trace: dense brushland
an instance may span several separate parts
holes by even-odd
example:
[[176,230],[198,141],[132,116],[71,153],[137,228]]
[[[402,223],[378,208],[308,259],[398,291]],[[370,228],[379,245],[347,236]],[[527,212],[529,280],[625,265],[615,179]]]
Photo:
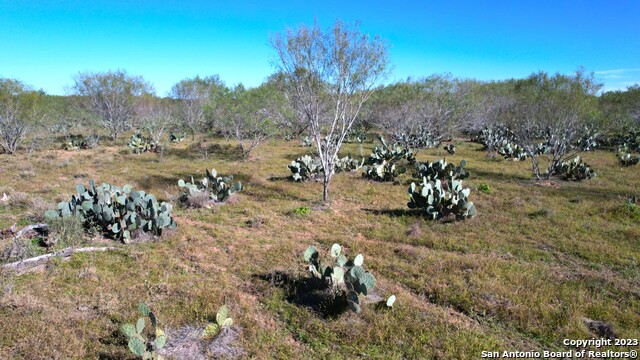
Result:
[[[130,154],[124,138],[116,143],[106,143],[99,148],[79,151],[49,150],[0,157],[0,192],[9,195],[10,201],[0,203],[0,228],[28,224],[48,207],[69,199],[77,183],[87,184],[90,179],[142,189],[162,200],[175,201],[180,191],[177,180],[203,176],[202,170],[213,168],[242,182],[245,190],[233,196],[226,204],[197,209],[176,208],[173,215],[179,227],[159,240],[117,246],[113,240],[82,240],[122,247],[119,251],[73,255],[69,261],[51,261],[44,269],[20,275],[5,270],[0,279],[0,358],[124,358],[131,355],[119,327],[135,321],[137,303],[148,302],[165,330],[189,325],[200,326],[212,321],[221,305],[226,303],[240,332],[234,343],[249,358],[357,358],[478,358],[481,351],[520,350],[569,350],[561,343],[564,338],[583,339],[594,337],[582,318],[607,322],[619,338],[640,338],[640,216],[636,208],[625,204],[627,197],[640,189],[637,167],[621,168],[612,152],[598,151],[581,154],[599,172],[596,178],[583,182],[532,181],[531,163],[487,158],[480,145],[459,139],[454,155],[445,154],[448,162],[466,160],[470,178],[465,180],[479,214],[473,219],[455,223],[431,222],[407,208],[409,174],[399,177],[401,184],[379,183],[362,178],[361,171],[337,174],[332,182],[331,208],[319,206],[323,185],[319,182],[298,183],[287,180],[290,161],[310,152],[297,141],[269,140],[244,160],[233,142],[208,138],[214,148],[204,160],[197,141],[188,140],[167,149],[163,154]],[[367,267],[376,277],[376,291],[383,299],[394,293],[398,298],[393,310],[366,304],[360,314],[348,312],[337,315],[314,311],[289,296],[298,279],[309,277],[301,253],[313,243],[324,257],[333,243],[339,243],[350,257],[363,253]],[[344,145],[341,154],[368,156],[374,143]],[[418,152],[418,161],[435,161],[445,156],[444,150],[429,149]],[[293,210],[304,205],[312,209],[309,215],[296,215]],[[4,250],[11,238],[2,239]]]

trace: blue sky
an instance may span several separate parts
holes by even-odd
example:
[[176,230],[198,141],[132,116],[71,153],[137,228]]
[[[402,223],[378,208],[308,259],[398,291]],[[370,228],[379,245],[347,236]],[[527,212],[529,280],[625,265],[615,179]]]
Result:
[[346,22],[361,21],[360,31],[379,35],[389,43],[393,71],[389,81],[446,72],[462,77],[484,80],[523,77],[537,71],[569,73],[583,66],[605,84],[605,90],[623,89],[640,81],[640,1],[561,1],[443,1],[316,1],[312,0],[259,2],[255,1],[40,1],[0,0],[0,76],[19,79],[50,94],[64,94],[74,75],[81,71],[105,71],[111,69],[125,69],[131,74],[143,76],[154,85],[159,95],[165,95],[174,83],[188,77],[218,74],[229,85],[241,82],[248,86],[258,86],[273,70],[274,53],[269,46],[270,36],[289,27],[313,23],[315,17],[322,26],[329,26],[338,18]]

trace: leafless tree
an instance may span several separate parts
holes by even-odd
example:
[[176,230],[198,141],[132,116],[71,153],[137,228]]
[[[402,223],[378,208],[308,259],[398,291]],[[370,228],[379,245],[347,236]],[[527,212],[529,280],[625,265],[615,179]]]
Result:
[[19,81],[5,78],[0,78],[0,146],[4,152],[12,155],[15,154],[19,146],[34,127],[38,119],[42,117],[37,112],[37,103],[40,96],[39,92],[34,91]]
[[312,27],[302,26],[295,31],[290,29],[273,37],[271,43],[277,54],[277,67],[286,77],[287,91],[296,108],[301,110],[310,127],[312,137],[321,160],[324,171],[324,180],[323,201],[328,203],[330,181],[334,173],[334,163],[345,137],[355,121],[362,106],[369,98],[380,80],[386,75],[387,63],[387,49],[385,43],[377,36],[372,38],[358,30],[358,23],[353,28],[338,21],[324,33],[316,22]]
[[148,131],[151,140],[159,146],[161,145],[164,133],[175,124],[173,114],[173,108],[170,102],[166,99],[161,99],[151,96],[145,96],[138,104],[136,110],[137,117],[140,122],[140,127]]
[[[226,87],[218,75],[203,78],[197,77],[182,80],[174,85],[170,92],[170,96],[178,101],[178,108],[182,125],[187,128],[192,135],[193,140],[195,137],[195,133],[199,131],[205,123],[208,109],[210,114],[215,111],[218,97],[224,94]],[[218,116],[213,115],[214,118]]]
[[[508,124],[516,137],[516,141],[526,152],[532,162],[532,169],[537,179],[551,178],[564,160],[575,156],[582,148],[573,145],[585,135],[585,126],[594,120],[592,116],[597,105],[596,94],[602,85],[594,81],[593,74],[587,74],[581,69],[572,76],[558,74],[551,76],[542,72],[532,75],[527,79],[516,81],[513,90],[514,99],[508,112]],[[541,160],[546,160],[545,168],[541,169]]]
[[141,77],[128,75],[125,71],[118,70],[101,73],[80,73],[74,77],[73,93],[78,96],[78,105],[98,117],[100,121],[100,125],[108,131],[115,141],[122,132],[132,128],[131,120],[134,115],[136,106],[141,96],[154,93],[153,87]]

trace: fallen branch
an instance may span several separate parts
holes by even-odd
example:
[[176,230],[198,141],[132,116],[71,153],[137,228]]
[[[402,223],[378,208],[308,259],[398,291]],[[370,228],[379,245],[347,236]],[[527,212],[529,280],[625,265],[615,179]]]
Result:
[[33,230],[39,230],[39,231],[43,230],[47,228],[47,224],[42,223],[44,224],[39,224],[29,225],[25,227],[16,233],[15,232],[14,238],[18,238],[22,236],[26,233]]
[[77,248],[69,247],[59,251],[49,254],[42,255],[31,258],[25,259],[11,263],[2,265],[2,269],[10,269],[22,272],[49,260],[56,257],[64,259],[69,258],[72,254],[76,253],[93,252],[104,251],[119,250],[115,247],[93,247]]

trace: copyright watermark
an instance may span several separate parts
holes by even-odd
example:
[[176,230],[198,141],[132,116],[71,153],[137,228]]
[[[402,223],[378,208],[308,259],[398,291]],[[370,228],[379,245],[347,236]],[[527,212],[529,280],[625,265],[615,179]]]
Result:
[[482,351],[481,356],[483,358],[521,359],[555,359],[578,358],[582,358],[597,359],[601,358],[614,359],[637,359],[637,350],[622,351],[610,350],[589,350],[583,349],[581,350],[555,351]]

